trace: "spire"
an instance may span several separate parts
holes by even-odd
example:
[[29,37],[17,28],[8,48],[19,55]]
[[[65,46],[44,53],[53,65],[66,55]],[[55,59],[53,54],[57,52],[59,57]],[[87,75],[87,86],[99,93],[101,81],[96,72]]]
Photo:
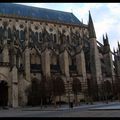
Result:
[[107,32],[106,35],[106,45],[109,45],[109,42]]
[[117,49],[117,55],[119,55],[119,49]]
[[103,43],[105,46],[105,38],[103,33]]
[[120,47],[119,40],[118,42],[118,47]]
[[118,40],[118,49],[120,53],[120,45]]
[[113,51],[115,55],[115,48],[113,48]]
[[106,32],[106,37],[105,39],[103,35],[103,42],[105,46],[108,46],[109,44],[107,33]]
[[103,40],[105,40],[104,33],[103,35]]
[[88,25],[89,37],[92,38],[96,38],[96,35],[93,23],[90,11],[89,12],[89,20]]
[[108,36],[106,32],[106,38],[108,41]]

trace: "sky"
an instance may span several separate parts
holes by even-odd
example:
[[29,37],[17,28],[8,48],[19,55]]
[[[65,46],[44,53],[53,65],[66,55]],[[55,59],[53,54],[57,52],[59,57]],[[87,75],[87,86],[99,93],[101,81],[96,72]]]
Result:
[[88,24],[88,20],[89,10],[90,10],[92,17],[96,33],[97,39],[99,42],[103,43],[103,33],[105,36],[106,32],[108,36],[111,49],[113,52],[113,48],[115,48],[116,49],[118,45],[118,41],[120,41],[120,3],[16,3],[18,4],[22,4],[24,5],[37,7],[44,8],[52,9],[57,10],[68,12],[72,12],[80,21],[84,20],[83,21],[84,24]]

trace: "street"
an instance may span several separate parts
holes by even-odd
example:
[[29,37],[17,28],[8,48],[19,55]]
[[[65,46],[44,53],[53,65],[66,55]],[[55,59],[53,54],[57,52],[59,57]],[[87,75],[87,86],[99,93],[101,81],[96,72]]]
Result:
[[[0,112],[0,117],[120,117],[120,104],[119,102],[113,103],[112,102],[107,104],[105,103],[101,103],[90,105],[82,105],[75,107],[72,109],[68,108],[67,106],[63,106],[60,108],[56,108],[56,109],[52,107],[43,108],[42,111],[40,107],[34,107],[19,108],[15,109],[11,108],[8,110],[1,109]],[[116,109],[112,110],[109,109],[111,108],[115,108],[116,106]],[[110,108],[107,110],[103,110],[106,108]],[[105,108],[102,110],[98,110],[102,108],[103,108]]]

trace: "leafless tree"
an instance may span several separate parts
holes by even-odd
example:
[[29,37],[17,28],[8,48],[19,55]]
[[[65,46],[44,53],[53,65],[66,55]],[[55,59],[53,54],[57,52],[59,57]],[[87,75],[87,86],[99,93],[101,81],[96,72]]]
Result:
[[33,106],[37,105],[41,105],[41,109],[44,101],[45,103],[47,94],[46,82],[46,78],[43,76],[41,80],[41,81],[37,79],[36,78],[32,80],[32,84],[26,89],[26,91],[28,98],[28,105],[32,105]]
[[112,85],[111,84],[108,80],[104,82],[104,86],[106,98],[107,100],[110,99],[110,98],[112,94]]
[[80,79],[74,78],[73,80],[72,89],[73,93],[74,91],[75,99],[75,103],[77,106],[78,101],[77,103],[77,96],[80,91],[81,93],[81,84],[79,80]]
[[44,105],[47,100],[51,101],[52,97],[54,98],[54,102],[56,107],[56,96],[59,96],[59,101],[61,101],[61,96],[64,94],[65,90],[64,84],[63,80],[59,77],[54,78],[56,77],[46,78],[44,75],[41,80],[34,79],[33,78],[32,83],[26,91],[26,92],[28,96],[28,104],[31,105],[41,105],[41,109],[43,105],[43,103]]
[[54,104],[56,107],[56,96],[59,96],[59,104],[61,101],[61,97],[65,92],[65,88],[63,80],[59,77],[51,77],[51,81],[52,85],[51,83],[52,90],[52,94],[54,98]]
[[32,83],[26,90],[26,91],[28,98],[28,105],[30,105],[34,106],[39,104],[39,91],[38,93],[39,89],[39,83],[37,79],[34,79],[33,78]]

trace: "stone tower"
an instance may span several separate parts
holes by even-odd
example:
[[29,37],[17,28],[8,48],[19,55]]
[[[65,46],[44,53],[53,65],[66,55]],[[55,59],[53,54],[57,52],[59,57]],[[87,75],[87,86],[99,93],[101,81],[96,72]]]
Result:
[[97,99],[98,98],[97,91],[97,84],[100,84],[101,82],[101,77],[102,79],[101,72],[101,67],[99,55],[98,48],[97,49],[96,35],[92,19],[90,12],[89,13],[89,19],[88,28],[89,34],[90,48],[90,61],[91,65],[90,63],[91,69],[91,77],[92,75],[91,80],[91,85],[93,86],[92,89],[94,90],[92,90],[93,92],[93,96],[92,94],[93,99]]
[[103,35],[104,50],[104,54],[103,57],[105,65],[105,76],[103,77],[108,77],[112,78],[111,82],[114,82],[115,79],[114,74],[115,76],[114,71],[113,65],[112,54],[110,48],[109,42],[107,34],[106,35],[106,39]]
[[118,41],[118,49],[115,51],[114,49],[114,63],[116,76],[117,79],[120,79],[120,45]]

